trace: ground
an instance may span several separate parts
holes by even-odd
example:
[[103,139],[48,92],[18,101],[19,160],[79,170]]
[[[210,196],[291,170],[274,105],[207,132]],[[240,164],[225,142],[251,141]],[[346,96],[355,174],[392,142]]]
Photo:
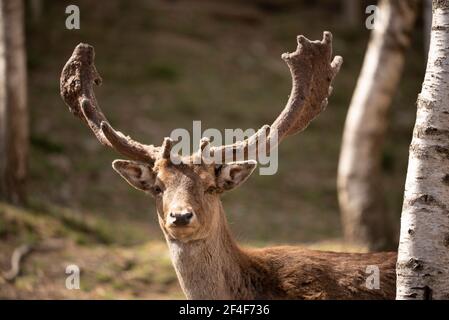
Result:
[[[99,218],[80,218],[79,213],[56,207],[49,208],[21,209],[0,203],[0,256],[0,293],[0,299],[147,299],[184,299],[183,293],[180,288],[164,242],[155,240],[134,244],[124,235],[137,231],[135,227],[103,221]],[[11,257],[15,249],[25,243],[33,249],[22,259],[20,274],[11,281],[7,281],[3,273],[11,268]],[[66,286],[66,268],[74,263],[80,270],[80,290],[69,290]],[[309,245],[308,248],[337,251],[362,251],[363,248],[351,247],[333,241]],[[116,237],[119,232],[123,235]]]
[[[23,259],[21,274],[12,283],[0,276],[0,298],[40,299],[95,298],[109,299],[140,298],[151,299],[174,298],[183,298],[164,243],[157,241],[150,241],[140,244],[129,244],[123,239],[118,241],[114,234],[124,226],[112,226],[104,227],[104,222],[94,219],[86,220],[67,210],[61,215],[46,213],[43,208],[39,210],[23,210],[0,204],[0,218],[3,223],[0,232],[0,266],[1,270],[10,270],[10,258],[16,246],[27,243],[34,249]],[[81,271],[80,290],[67,290],[66,285],[66,267],[75,263]]]
[[[243,186],[223,199],[233,232],[241,243],[259,246],[274,244],[297,244],[337,250],[352,250],[348,244],[340,245],[341,230],[335,182],[344,119],[363,59],[369,34],[362,21],[359,27],[349,28],[338,14],[338,6],[332,1],[255,0],[251,1],[119,1],[95,2],[85,0],[44,2],[44,14],[38,23],[27,19],[27,41],[29,76],[29,103],[31,115],[31,142],[29,202],[25,209],[17,209],[2,205],[0,211],[0,270],[7,270],[13,249],[24,242],[40,243],[51,237],[63,241],[59,249],[33,251],[24,261],[22,274],[12,283],[0,282],[0,297],[58,298],[77,297],[102,298],[182,298],[157,222],[153,201],[127,185],[110,168],[116,155],[102,147],[83,124],[71,115],[59,96],[59,73],[78,42],[87,42],[95,47],[97,67],[105,82],[96,90],[99,103],[114,126],[142,142],[158,144],[175,128],[192,129],[192,120],[202,120],[202,128],[255,128],[271,123],[284,106],[291,87],[289,71],[280,57],[283,52],[295,50],[298,33],[317,40],[325,29],[333,32],[335,53],[344,56],[345,63],[335,82],[335,88],[327,110],[303,133],[288,139],[279,150],[279,172],[273,176],[254,176]],[[415,102],[423,77],[425,66],[421,32],[416,32],[412,49],[407,54],[406,71],[395,99],[383,156],[384,188],[392,218],[398,228],[410,139],[416,110]],[[72,263],[82,266],[82,291],[65,290],[64,265]],[[65,30],[65,7],[69,4],[78,4],[81,12],[81,30]]]

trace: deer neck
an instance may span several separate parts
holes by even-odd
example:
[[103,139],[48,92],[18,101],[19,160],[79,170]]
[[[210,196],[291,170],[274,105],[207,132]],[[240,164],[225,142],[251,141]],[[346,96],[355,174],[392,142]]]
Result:
[[181,286],[188,299],[230,299],[235,298],[236,292],[245,292],[244,287],[245,282],[242,278],[242,267],[246,264],[247,258],[234,241],[229,230],[223,208],[220,204],[220,222],[217,231],[210,237],[204,240],[193,241],[186,243],[167,238],[171,258]]

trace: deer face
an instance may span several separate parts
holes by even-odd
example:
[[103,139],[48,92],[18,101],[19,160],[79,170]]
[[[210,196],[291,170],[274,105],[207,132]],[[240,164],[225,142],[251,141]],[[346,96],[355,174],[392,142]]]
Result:
[[256,161],[236,162],[222,165],[206,164],[194,164],[190,161],[176,165],[171,163],[169,159],[160,159],[152,166],[142,162],[119,160],[113,161],[113,167],[130,185],[151,195],[155,198],[159,221],[163,231],[169,238],[186,242],[194,240],[205,239],[216,230],[220,222],[220,196],[223,192],[235,189],[247,179],[256,167]]

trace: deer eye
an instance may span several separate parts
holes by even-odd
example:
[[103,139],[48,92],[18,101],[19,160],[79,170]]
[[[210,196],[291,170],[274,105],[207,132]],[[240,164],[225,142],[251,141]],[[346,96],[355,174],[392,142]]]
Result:
[[162,191],[161,187],[157,186],[154,186],[153,190],[154,194],[158,195],[162,194],[163,191]]

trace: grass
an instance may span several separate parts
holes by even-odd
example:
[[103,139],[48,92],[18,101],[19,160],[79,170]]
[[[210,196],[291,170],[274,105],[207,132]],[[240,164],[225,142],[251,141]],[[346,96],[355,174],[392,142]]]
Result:
[[[56,212],[55,208],[23,209],[0,203],[0,270],[8,270],[11,255],[15,247],[24,244],[32,245],[34,249],[24,260],[21,275],[12,282],[8,282],[0,276],[0,298],[146,298],[154,299],[161,298],[183,298],[164,243],[160,241],[145,241],[139,244],[132,244],[108,233],[118,229],[122,233],[128,230],[138,234],[139,230],[116,222],[108,224],[107,228],[96,219],[81,220],[70,212],[61,213],[61,207]],[[81,287],[79,291],[66,290],[65,285],[65,267],[70,264],[79,265],[81,272]],[[51,241],[57,241],[60,245],[51,249],[45,249]]]

